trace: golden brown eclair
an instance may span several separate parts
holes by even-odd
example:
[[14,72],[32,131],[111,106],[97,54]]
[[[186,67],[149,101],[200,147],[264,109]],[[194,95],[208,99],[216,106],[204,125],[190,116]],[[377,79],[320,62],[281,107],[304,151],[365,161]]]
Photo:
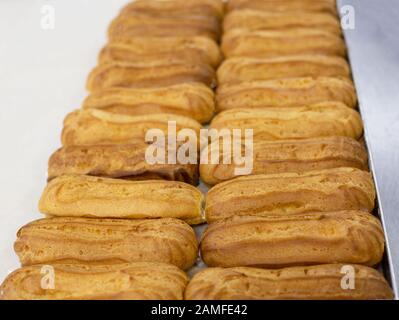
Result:
[[[137,262],[124,264],[106,265],[68,264],[38,265],[23,267],[16,270],[7,277],[1,287],[0,300],[122,300],[182,300],[185,287],[188,281],[186,274],[176,266],[164,263]],[[42,279],[54,271],[54,288],[43,288]]]
[[355,89],[353,83],[348,79],[342,79],[331,77],[319,77],[315,78],[309,77],[303,77],[299,78],[289,78],[273,80],[257,81],[251,81],[234,84],[223,84],[218,87],[216,97],[216,112],[234,108],[256,108],[279,107],[288,107],[319,103],[325,101],[338,101],[343,103],[350,108],[355,108],[357,104],[357,99]]
[[311,28],[294,28],[296,29],[276,30],[264,30],[250,31],[239,29],[234,29],[223,34],[221,47],[223,54],[227,57],[240,56],[271,57],[284,55],[303,54],[318,54],[338,56],[346,56],[346,47],[344,41],[339,35],[323,30]]
[[158,180],[130,181],[118,179],[103,178],[81,175],[64,175],[51,180],[43,191],[39,204],[39,211],[50,216],[108,218],[176,218],[184,220],[188,223],[195,224],[204,222],[202,207],[204,200],[201,191],[193,186],[182,182]]
[[330,14],[321,12],[300,12],[302,13],[287,11],[288,12],[263,11],[248,9],[243,9],[230,12],[225,16],[223,23],[223,30],[227,32],[236,29],[241,29],[250,31],[265,30],[281,30],[293,28],[314,28],[320,30],[324,30],[339,35],[342,33],[340,24],[338,19]]
[[[185,299],[190,300],[308,300],[344,300],[393,299],[393,292],[380,272],[372,268],[360,265],[324,264],[325,265],[291,267],[275,270],[246,267],[224,268],[208,268],[196,274],[191,280],[186,288]],[[347,289],[341,284],[346,273],[353,271],[355,284],[353,289]]]
[[[198,165],[194,164],[182,164],[178,163],[174,164],[150,164],[146,161],[145,154],[150,145],[142,141],[136,141],[129,144],[121,144],[70,146],[62,147],[52,154],[49,160],[48,167],[48,180],[51,180],[59,176],[67,174],[76,174],[132,180],[138,180],[157,179],[186,182],[194,185],[198,185]],[[168,156],[168,150],[165,151],[165,160]]]
[[124,144],[137,140],[144,141],[146,133],[151,129],[157,129],[163,131],[166,136],[168,129],[168,122],[172,121],[176,121],[176,131],[187,128],[192,129],[198,134],[201,127],[200,123],[190,118],[178,115],[170,114],[154,114],[135,116],[117,114],[97,109],[79,109],[67,115],[64,121],[64,126],[61,139],[63,146],[76,145],[111,144],[115,143]]
[[112,61],[131,62],[141,61],[146,62],[163,59],[166,61],[176,60],[183,61],[187,63],[198,64],[208,64],[214,67],[218,66],[222,59],[221,52],[216,42],[206,37],[197,36],[195,37],[179,37],[175,36],[165,37],[152,37],[148,36],[144,37],[133,37],[119,36],[109,42],[105,48],[100,52],[99,59],[99,63],[112,62]]
[[214,91],[202,83],[182,83],[170,86],[154,88],[121,88],[117,87],[109,88],[91,93],[86,99],[83,104],[83,108],[96,108],[115,113],[133,115],[143,115],[157,113],[165,113],[176,114],[192,118],[202,123],[207,123],[212,118],[215,107],[214,104]]
[[201,82],[208,86],[214,86],[216,79],[214,68],[206,64],[190,64],[177,60],[166,61],[161,59],[161,60],[149,62],[112,62],[100,64],[92,70],[87,79],[87,90],[92,92],[112,87],[145,88],[152,87],[168,86],[181,83],[194,82]]
[[[252,151],[253,159],[252,170],[251,174],[255,175],[260,174],[271,174],[289,172],[302,172],[342,167],[352,167],[365,170],[367,169],[367,155],[364,146],[356,140],[346,137],[325,137],[323,138],[318,138],[295,140],[265,141],[262,140],[254,141]],[[237,177],[234,169],[243,167],[243,165],[234,162],[234,158],[231,150],[223,150],[222,144],[219,145],[218,141],[214,141],[209,145],[208,149],[204,149],[202,157],[207,156],[210,160],[212,153],[218,154],[218,164],[200,164],[200,173],[202,181],[209,185],[213,185]],[[238,140],[241,146],[241,150],[245,150],[245,142]],[[225,158],[231,160],[226,162]]]
[[224,4],[222,0],[170,0],[166,1],[152,0],[136,0],[126,5],[121,11],[121,15],[128,15],[132,13],[144,13],[155,17],[162,16],[176,17],[189,16],[197,17],[198,16],[203,16],[223,18],[224,12]]
[[220,38],[221,28],[218,17],[196,16],[182,16],[177,18],[172,16],[162,16],[152,17],[146,14],[134,13],[130,13],[132,14],[119,16],[113,20],[108,29],[108,38],[112,40],[121,35],[128,37],[141,36],[146,37],[183,36],[187,37],[194,36],[203,36],[217,41]]
[[373,266],[381,261],[384,250],[384,234],[379,220],[369,213],[360,211],[340,211],[332,212],[267,216],[236,216],[210,225],[206,230],[201,241],[201,255],[205,263],[209,266],[227,267],[240,266],[248,266],[272,268],[330,263],[352,263]]
[[263,216],[276,215],[283,216],[313,212],[321,212],[345,210],[360,210],[372,212],[376,196],[373,181],[369,172],[354,168],[345,168],[337,168],[311,171],[300,173],[281,173],[277,174],[244,176],[218,184],[208,191],[205,208],[206,220],[210,223],[234,216],[242,216],[246,215]]
[[[335,15],[337,14],[336,1],[334,0],[275,0],[271,1],[267,0],[229,0],[227,4],[227,12],[239,9],[253,9],[261,11],[283,11],[281,12],[295,11],[326,12]],[[297,12],[297,14],[301,14],[303,12]]]
[[358,112],[338,102],[325,102],[318,104],[300,107],[280,108],[240,108],[223,111],[213,118],[211,124],[211,128],[220,130],[224,128],[231,129],[253,129],[253,136],[255,141],[264,140],[276,140],[299,139],[332,136],[345,136],[358,139],[362,136],[363,128],[361,118]]
[[237,57],[226,59],[218,69],[217,76],[219,85],[229,83],[236,83],[260,80],[268,80],[289,78],[316,77],[337,77],[350,78],[350,70],[348,64],[345,59],[338,57],[318,55],[295,55],[293,56],[288,56],[268,58]]
[[155,219],[100,219],[69,217],[57,217],[37,220],[26,225],[18,231],[14,248],[23,266],[35,264],[60,263],[116,264],[131,262],[160,262],[173,264],[182,269],[187,269],[193,265],[197,256],[197,240],[193,229],[186,223],[180,220],[171,218]]

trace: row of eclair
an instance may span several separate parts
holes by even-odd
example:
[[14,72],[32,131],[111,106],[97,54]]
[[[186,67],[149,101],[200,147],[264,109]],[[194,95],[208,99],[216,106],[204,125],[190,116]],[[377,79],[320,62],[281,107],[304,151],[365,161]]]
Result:
[[[1,299],[182,299],[188,278],[184,271],[192,266],[197,258],[198,244],[194,231],[189,224],[202,223],[202,193],[192,185],[198,184],[198,165],[183,164],[151,165],[145,160],[145,152],[149,144],[143,140],[148,129],[155,128],[166,131],[168,121],[176,121],[177,129],[190,128],[199,133],[202,123],[209,122],[215,109],[213,88],[216,84],[215,69],[223,59],[218,45],[224,8],[223,2],[218,0],[139,0],[130,3],[121,10],[108,29],[108,42],[99,55],[98,64],[88,77],[87,88],[90,93],[81,108],[66,116],[61,141],[63,146],[52,155],[49,162],[48,182],[38,209],[48,217],[30,223],[20,229],[14,247],[22,266],[5,280],[1,288]],[[43,268],[53,268],[53,288],[43,287]]]
[[[49,160],[48,183],[40,199],[39,209],[47,218],[31,222],[19,230],[14,248],[23,266],[8,277],[2,285],[2,298],[11,299],[379,299],[392,298],[392,292],[382,274],[374,268],[382,259],[384,251],[384,235],[380,220],[371,214],[375,204],[375,189],[367,164],[367,155],[362,141],[363,129],[348,65],[334,0],[231,0],[224,5],[220,0],[138,0],[127,5],[109,27],[109,44],[100,52],[99,64],[89,75],[87,87],[90,92],[82,107],[67,116],[62,134],[62,148],[56,151]],[[212,164],[149,164],[144,157],[148,144],[143,140],[148,129],[157,128],[168,134],[168,121],[175,121],[177,130],[191,128],[199,137],[201,124],[209,123],[212,129],[253,129],[253,170],[250,176],[237,177],[235,162]],[[40,280],[45,264],[54,267],[56,284],[53,290],[42,290]],[[190,280],[184,272],[194,265],[198,257],[198,250],[208,267]],[[354,269],[355,288],[342,288],[343,270],[349,265]],[[209,224],[199,242],[192,227],[204,222]],[[199,177],[211,187],[206,197],[196,187]],[[197,156],[207,156],[217,145],[213,142]],[[226,150],[220,149],[218,158],[223,159]],[[216,43],[221,35],[221,51]],[[216,96],[212,89],[217,83]]]
[[[209,225],[202,237],[200,247],[202,258],[210,268],[196,275],[186,289],[186,296],[197,298],[295,299],[392,298],[392,292],[381,274],[374,269],[367,268],[367,276],[358,269],[361,265],[375,268],[381,260],[384,252],[384,234],[379,220],[372,214],[375,202],[374,185],[367,166],[367,158],[362,141],[363,130],[361,118],[356,110],[357,98],[346,58],[346,49],[337,17],[335,0],[308,1],[304,0],[271,1],[266,0],[232,0],[227,3],[228,12],[225,17],[221,48],[225,58],[217,72],[216,111],[218,115],[211,121],[211,128],[253,129],[254,146],[252,175],[238,178],[233,165],[200,165],[201,178],[211,184],[216,184],[207,194],[205,208],[206,218]],[[342,283],[347,267],[354,269],[353,280],[362,282],[350,290]],[[354,156],[349,159],[344,154]]]

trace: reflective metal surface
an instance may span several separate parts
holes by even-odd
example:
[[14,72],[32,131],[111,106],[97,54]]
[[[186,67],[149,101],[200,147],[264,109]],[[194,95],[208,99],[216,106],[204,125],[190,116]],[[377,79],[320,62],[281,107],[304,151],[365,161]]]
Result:
[[399,277],[399,149],[399,11],[399,0],[338,0],[338,6],[351,5],[355,10],[355,30],[344,30],[354,79],[359,99],[359,104],[365,127],[365,134],[370,156],[370,162],[377,188],[379,203],[379,212],[385,230],[387,245],[387,276],[391,281],[397,299],[398,299]]

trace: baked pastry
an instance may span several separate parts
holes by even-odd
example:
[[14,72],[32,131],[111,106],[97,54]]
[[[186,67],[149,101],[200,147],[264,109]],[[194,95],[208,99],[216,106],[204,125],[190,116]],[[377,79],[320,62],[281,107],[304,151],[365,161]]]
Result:
[[204,222],[202,211],[203,196],[200,190],[190,185],[181,182],[156,180],[134,181],[129,181],[117,179],[103,178],[81,175],[64,175],[51,180],[43,191],[39,204],[39,211],[50,216],[109,218],[179,218],[191,224],[196,224]]
[[[174,164],[150,164],[146,159],[146,155],[149,145],[143,141],[136,141],[129,144],[119,144],[71,146],[62,147],[52,154],[49,160],[48,167],[48,180],[51,180],[59,176],[69,174],[75,174],[132,180],[163,179],[161,180],[182,181],[194,185],[198,184],[198,164],[182,164],[178,163]],[[168,156],[168,150],[165,151],[165,160]]]
[[190,129],[199,134],[201,127],[200,123],[190,118],[178,115],[170,114],[154,114],[133,116],[117,114],[97,109],[79,109],[67,115],[64,121],[64,126],[61,139],[63,146],[76,145],[109,144],[123,144],[130,143],[137,140],[144,141],[147,132],[151,129],[155,129],[163,131],[167,137],[168,131],[168,123],[175,121],[177,133],[183,129]]
[[183,83],[170,86],[154,88],[122,88],[114,87],[95,92],[88,96],[83,104],[83,108],[96,108],[120,114],[141,115],[156,113],[164,113],[177,114],[190,117],[202,123],[207,123],[212,118],[214,110],[214,93],[210,88],[201,83]]
[[[253,142],[252,151],[252,169],[251,174],[255,175],[260,174],[269,174],[289,172],[295,172],[299,173],[307,171],[343,167],[352,167],[367,170],[367,155],[364,146],[356,140],[346,137],[335,137],[316,138],[297,140],[291,140],[269,141],[257,140]],[[236,163],[231,150],[223,150],[222,146],[217,140],[208,145],[208,148],[202,151],[201,157],[208,157],[210,160],[213,153],[218,154],[216,163],[200,164],[200,172],[202,181],[209,185],[213,185],[237,177],[236,169],[244,167],[243,164]],[[245,140],[238,140],[241,150],[245,150]]]
[[217,72],[218,84],[248,82],[258,80],[268,80],[290,78],[313,77],[338,77],[349,78],[350,73],[348,64],[345,59],[338,57],[318,55],[296,55],[292,56],[286,56],[270,58],[235,57],[225,60],[219,68]]
[[223,34],[221,48],[223,53],[226,57],[241,56],[268,57],[274,57],[283,55],[304,54],[318,54],[338,56],[346,56],[346,47],[343,39],[338,35],[324,30],[312,28],[294,28],[296,29],[276,30],[258,30],[254,31],[242,29],[234,29]]
[[[182,300],[185,287],[188,281],[186,274],[175,266],[164,263],[137,262],[124,264],[104,265],[70,264],[38,265],[23,267],[10,274],[2,284],[0,298],[2,300],[65,300],[69,299],[80,300]],[[41,282],[47,272],[54,272],[55,280],[53,289],[45,289]]]
[[197,36],[195,37],[178,37],[174,36],[166,37],[131,37],[121,36],[117,37],[109,42],[106,46],[100,53],[99,58],[99,63],[112,62],[112,61],[131,62],[141,61],[146,62],[163,59],[166,61],[176,60],[183,61],[187,63],[198,64],[208,64],[216,68],[222,60],[221,52],[216,42],[206,37]]
[[[201,255],[205,263],[212,267],[253,266],[271,268],[331,263],[363,264],[372,267],[381,261],[384,250],[384,234],[379,220],[369,213],[360,211],[340,211],[338,212],[330,212],[286,215],[252,216],[236,216],[210,225],[206,230],[201,241]],[[290,205],[295,206],[294,201]]]
[[[246,267],[224,268],[207,268],[194,276],[189,283],[185,292],[185,299],[190,300],[304,300],[342,300],[393,299],[393,292],[380,272],[372,268],[360,265],[325,264],[323,265],[293,267],[275,270],[271,270]],[[341,285],[346,269],[354,271],[355,281],[354,288],[346,289]]]
[[68,217],[59,217],[55,218],[47,218],[34,221],[21,228],[18,232],[14,248],[23,266],[35,264],[60,263],[86,263],[95,265],[102,264],[115,264],[131,262],[160,262],[173,264],[182,269],[189,269],[194,263],[197,256],[197,242],[194,231],[189,225],[180,220],[171,218],[157,219],[99,219]]
[[176,17],[189,16],[197,17],[198,16],[217,17],[222,20],[224,13],[224,4],[222,0],[169,0],[165,1],[153,0],[136,0],[126,5],[121,11],[121,15],[128,15],[131,13],[143,13],[157,17],[162,16]]
[[192,82],[200,82],[212,87],[215,83],[215,72],[213,68],[206,64],[188,64],[177,60],[179,59],[167,61],[161,59],[160,61],[142,62],[113,62],[101,64],[92,70],[87,80],[87,90],[92,92],[112,87],[147,88],[152,87],[168,86],[181,83]]
[[218,18],[210,16],[181,16],[177,17],[171,16],[160,16],[152,17],[148,14],[136,13],[131,13],[128,15],[121,15],[114,19],[110,25],[108,31],[108,38],[112,40],[116,37],[123,35],[127,37],[141,36],[145,37],[182,36],[188,37],[195,36],[203,36],[217,41],[220,38],[221,28]]
[[319,77],[315,78],[309,77],[302,77],[300,78],[289,78],[273,80],[259,81],[251,81],[235,84],[223,84],[218,87],[216,97],[216,104],[217,112],[224,110],[235,108],[250,108],[287,107],[298,106],[329,101],[338,101],[344,103],[347,107],[355,108],[357,103],[356,93],[353,84],[350,80],[330,77]]
[[[290,11],[294,11],[327,12],[336,15],[337,11],[336,6],[336,0],[273,0],[274,1],[266,0],[229,0],[227,4],[227,11],[231,11],[239,9],[253,9],[261,11],[280,11],[285,12]],[[302,15],[302,12],[297,13]]]
[[301,173],[286,173],[263,175],[244,176],[218,184],[209,190],[206,199],[206,205],[205,209],[206,219],[209,223],[235,216],[251,215],[260,216],[278,215],[283,217],[294,214],[300,214],[312,212],[323,212],[343,210],[361,210],[370,212],[374,209],[375,195],[374,185],[370,173],[354,168],[335,168],[329,169],[312,171]]
[[300,107],[282,108],[238,108],[224,111],[214,117],[211,123],[211,128],[220,130],[225,128],[230,129],[253,130],[253,137],[255,141],[266,140],[276,140],[301,139],[317,137],[336,136],[345,136],[358,139],[362,136],[363,130],[361,118],[358,112],[338,102],[326,102],[318,104]]
[[227,32],[236,29],[241,29],[250,31],[265,30],[282,30],[296,28],[314,28],[318,30],[324,30],[339,35],[342,33],[340,24],[338,19],[329,13],[319,12],[305,12],[289,11],[280,12],[276,11],[263,11],[248,9],[243,9],[241,10],[234,10],[226,15],[223,22],[223,30]]

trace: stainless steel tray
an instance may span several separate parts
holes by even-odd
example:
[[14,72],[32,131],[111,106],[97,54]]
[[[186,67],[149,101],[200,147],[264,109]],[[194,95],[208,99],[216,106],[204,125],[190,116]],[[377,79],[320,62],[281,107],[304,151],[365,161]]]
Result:
[[399,89],[399,27],[397,23],[399,15],[399,2],[395,0],[338,0],[338,8],[348,4],[354,8],[355,16],[355,30],[344,30],[351,67],[359,101],[359,107],[365,127],[365,139],[368,149],[370,166],[377,189],[377,207],[376,212],[381,219],[384,228],[386,240],[386,249],[385,258],[381,266],[394,291],[397,300],[399,296],[399,217],[398,213],[399,205]]
[[[399,82],[399,27],[396,23],[399,12],[399,2],[395,0],[338,0],[338,9],[350,4],[355,10],[355,30],[343,30],[349,52],[349,58],[359,99],[359,108],[365,125],[365,140],[369,157],[369,163],[377,188],[377,200],[375,214],[379,215],[384,228],[386,240],[386,250],[384,258],[379,268],[384,274],[394,291],[396,300],[398,299],[399,275],[399,213],[395,212],[399,209]],[[191,276],[206,266],[200,257],[195,266],[188,272]],[[196,234],[199,239],[207,224],[195,227]],[[208,189],[201,181],[200,188],[205,194]]]

